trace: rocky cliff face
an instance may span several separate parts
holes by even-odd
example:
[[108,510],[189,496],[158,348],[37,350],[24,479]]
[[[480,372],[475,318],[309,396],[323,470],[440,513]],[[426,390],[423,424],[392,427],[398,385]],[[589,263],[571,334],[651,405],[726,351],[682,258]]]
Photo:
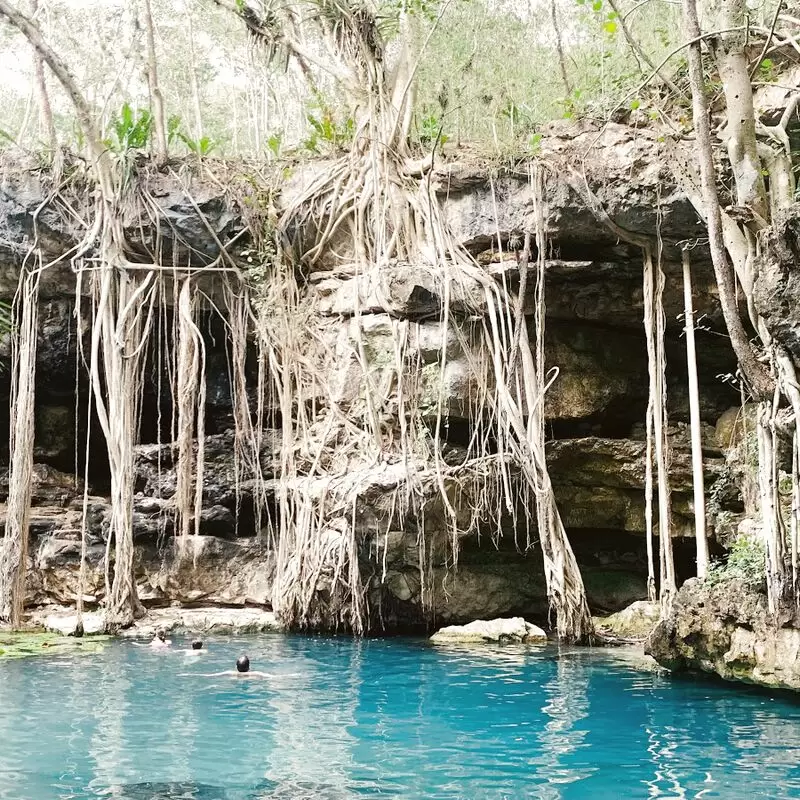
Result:
[[[561,512],[584,573],[590,603],[596,611],[613,611],[645,596],[644,483],[644,418],[648,382],[642,317],[641,252],[619,240],[591,213],[581,187],[584,176],[571,166],[591,147],[584,180],[616,223],[635,233],[651,235],[658,229],[664,243],[670,403],[674,452],[672,478],[676,556],[681,577],[693,575],[690,535],[691,499],[684,344],[681,335],[682,291],[676,243],[703,231],[689,201],[673,188],[662,166],[659,141],[648,133],[611,125],[603,131],[570,125],[555,127],[543,140],[541,156],[548,168],[546,216],[553,256],[547,269],[547,360],[561,371],[547,398],[550,468]],[[279,524],[273,486],[268,483],[268,516],[256,530],[253,477],[234,455],[225,332],[210,321],[204,334],[208,351],[206,468],[200,531],[189,558],[174,553],[172,498],[176,489],[169,429],[170,398],[165,398],[157,375],[149,375],[145,393],[134,513],[140,597],[147,604],[270,605],[274,567],[274,532]],[[539,550],[526,548],[527,532],[504,523],[504,537],[493,542],[494,521],[464,542],[458,568],[454,571],[435,496],[424,499],[435,590],[430,612],[421,609],[418,530],[386,530],[393,513],[382,500],[386,487],[404,479],[394,468],[380,467],[352,478],[362,483],[355,515],[363,529],[363,551],[373,602],[383,627],[397,628],[512,614],[545,620],[546,598]],[[83,475],[87,387],[76,364],[77,340],[88,332],[74,329],[75,282],[66,259],[46,272],[42,288],[36,422],[37,487],[32,525],[30,604],[72,602],[76,592],[82,486],[71,474]],[[357,325],[376,378],[392,356],[391,321],[406,319],[421,365],[438,365],[447,351],[447,446],[459,450],[473,434],[468,411],[475,391],[467,378],[465,345],[441,335],[439,283],[427,267],[400,264],[374,277],[359,276],[325,259],[307,278],[304,290],[320,317],[320,335],[333,343],[346,343]],[[518,278],[516,260],[506,252],[520,237],[533,202],[526,168],[503,168],[458,157],[442,163],[431,176],[452,231],[490,273],[512,285]],[[158,237],[164,251],[199,265],[214,259],[225,244],[246,268],[245,203],[217,183],[187,172],[180,181],[154,172],[143,184],[163,215],[158,231],[147,217],[126,220],[126,229],[144,254]],[[0,296],[13,297],[20,263],[33,245],[46,261],[67,253],[79,236],[59,207],[47,203],[47,176],[14,166],[5,168],[0,185]],[[713,432],[716,422],[739,397],[721,378],[736,366],[721,330],[721,316],[708,257],[699,246],[693,264],[695,310],[702,321],[698,342],[702,414],[709,478],[723,467]],[[108,478],[100,432],[94,429],[89,472],[89,573],[85,601],[90,605],[103,601]],[[265,436],[260,465],[268,481],[277,473],[280,421]],[[344,346],[332,372],[344,402],[352,385],[353,360]],[[286,199],[313,176],[314,165],[296,165],[283,191]],[[0,373],[1,400],[8,397],[8,370]],[[0,412],[0,442],[7,440],[8,417]],[[357,320],[351,315],[356,297],[361,311]]]
[[783,609],[774,614],[769,611],[766,596],[740,580],[716,584],[694,579],[685,583],[678,593],[670,617],[660,622],[648,639],[646,649],[659,663],[673,671],[707,672],[727,680],[740,681],[771,688],[800,690],[800,616],[795,609]]

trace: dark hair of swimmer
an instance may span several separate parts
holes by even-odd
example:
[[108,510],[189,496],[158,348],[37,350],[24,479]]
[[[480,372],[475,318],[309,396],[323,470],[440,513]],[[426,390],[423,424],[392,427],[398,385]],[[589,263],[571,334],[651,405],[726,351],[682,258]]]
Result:
[[249,659],[247,655],[242,655],[237,659],[236,664],[237,670],[242,673],[245,673],[249,671],[250,665]]
[[163,629],[159,629],[156,633],[156,637],[162,642],[166,640],[166,634],[164,630]]
[[194,650],[198,650],[202,649],[203,645],[203,642],[199,640],[194,640],[191,645],[192,649]]

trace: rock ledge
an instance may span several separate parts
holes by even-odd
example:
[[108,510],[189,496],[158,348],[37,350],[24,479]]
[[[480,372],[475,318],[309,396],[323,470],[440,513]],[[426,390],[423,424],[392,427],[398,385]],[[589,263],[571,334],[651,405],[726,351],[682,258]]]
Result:
[[[159,628],[174,634],[198,633],[223,635],[230,634],[246,634],[279,631],[284,630],[272,612],[256,608],[234,608],[214,607],[186,608],[173,607],[150,610],[146,617],[136,622],[132,627],[121,632],[120,636],[127,638],[145,637],[151,638]],[[45,629],[65,635],[70,635],[75,631],[76,615],[71,609],[49,609],[34,615],[33,622]],[[99,613],[92,612],[83,614],[85,634],[96,634],[102,631],[102,617]]]
[[595,625],[599,632],[626,639],[639,639],[644,640],[653,630],[659,621],[660,615],[660,607],[658,603],[642,600],[636,601],[620,611],[605,617],[593,617]]
[[769,613],[766,596],[740,581],[727,581],[715,585],[692,578],[678,591],[671,615],[659,623],[646,642],[645,649],[660,664],[673,671],[695,671],[715,674],[723,679],[748,683],[774,689],[800,690],[800,616],[792,609],[783,609],[774,614]]
[[486,642],[547,643],[547,635],[542,629],[526,621],[520,617],[500,618],[488,621],[477,620],[465,625],[456,625],[444,627],[429,638],[432,643],[479,643]]

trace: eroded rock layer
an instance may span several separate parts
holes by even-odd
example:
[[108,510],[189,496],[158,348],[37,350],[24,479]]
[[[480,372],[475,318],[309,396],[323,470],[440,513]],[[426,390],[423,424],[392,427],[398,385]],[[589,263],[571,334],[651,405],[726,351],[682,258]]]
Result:
[[773,613],[769,610],[766,594],[741,581],[727,581],[723,583],[703,582],[693,579],[685,583],[678,592],[671,615],[656,627],[646,643],[646,651],[662,665],[673,671],[705,672],[727,680],[740,681],[770,688],[799,690],[800,686],[800,616],[795,609],[786,609]]

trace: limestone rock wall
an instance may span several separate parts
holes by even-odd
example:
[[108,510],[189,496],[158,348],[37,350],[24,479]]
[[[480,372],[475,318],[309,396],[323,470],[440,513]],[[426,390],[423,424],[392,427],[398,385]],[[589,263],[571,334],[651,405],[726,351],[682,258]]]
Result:
[[794,609],[781,610],[774,616],[768,609],[766,595],[738,580],[715,584],[694,579],[686,582],[677,594],[671,616],[657,625],[646,644],[646,649],[659,663],[673,671],[692,671],[709,673],[727,680],[740,681],[770,688],[799,690],[800,686],[800,617]]
[[[687,199],[669,183],[657,136],[613,124],[600,131],[584,123],[555,125],[542,140],[541,158],[547,166],[546,216],[552,253],[547,270],[547,360],[561,371],[547,398],[550,466],[560,508],[584,572],[590,603],[598,611],[614,611],[645,595],[643,423],[647,391],[640,252],[619,240],[595,219],[580,191],[583,177],[616,223],[636,233],[652,235],[658,226],[664,242],[673,466],[674,531],[680,572],[691,575],[689,524],[691,508],[684,345],[681,336],[682,291],[676,242],[697,234],[700,223]],[[208,398],[206,461],[200,535],[187,554],[175,552],[172,500],[175,484],[168,419],[170,406],[155,374],[146,383],[134,513],[139,591],[146,604],[270,605],[274,566],[274,536],[279,524],[274,486],[269,483],[266,512],[257,526],[252,479],[233,459],[231,396],[223,329],[206,326]],[[503,539],[493,539],[494,523],[462,542],[458,570],[454,570],[435,490],[419,501],[426,505],[426,541],[432,552],[431,610],[423,610],[419,557],[420,532],[410,520],[401,530],[391,530],[386,488],[405,478],[389,467],[351,478],[363,482],[357,515],[376,626],[396,628],[514,614],[544,620],[547,610],[540,555],[532,533],[502,520]],[[346,406],[360,370],[351,342],[362,340],[375,384],[393,358],[392,325],[406,320],[410,346],[418,354],[420,395],[435,411],[441,360],[446,352],[447,447],[458,453],[473,433],[470,422],[476,390],[467,368],[469,337],[446,336],[441,324],[442,280],[427,265],[397,264],[377,274],[355,275],[339,252],[305,276],[305,293],[319,320],[319,337],[329,343],[334,400]],[[82,472],[86,387],[76,367],[78,338],[90,332],[76,329],[74,276],[66,260],[44,273],[37,372],[36,456],[38,482],[32,526],[30,603],[69,602],[76,592],[82,486],[69,475]],[[519,273],[512,249],[523,233],[533,205],[526,165],[499,168],[467,154],[438,164],[431,177],[451,230],[491,275],[513,287]],[[233,169],[227,189],[185,169],[180,180],[146,170],[141,185],[164,215],[157,230],[146,215],[124,220],[130,239],[143,255],[159,240],[163,253],[199,266],[218,257],[220,242],[247,269],[247,206]],[[60,209],[48,205],[33,219],[48,190],[47,176],[18,163],[0,169],[0,297],[12,297],[22,259],[34,243],[46,260],[65,254],[80,236]],[[734,359],[720,331],[721,317],[708,255],[698,247],[693,268],[696,309],[705,329],[698,332],[701,396],[708,474],[712,479],[722,464],[712,428],[739,396],[717,377],[734,369]],[[90,605],[102,602],[108,506],[101,436],[95,431],[90,473],[90,573],[85,600]],[[260,467],[269,482],[278,470],[280,422],[265,433]],[[315,164],[294,164],[282,191],[285,203],[315,175]],[[451,299],[451,310],[475,312],[481,296],[466,284]],[[9,418],[0,412],[0,461],[4,456]],[[0,404],[8,398],[8,370],[0,371]],[[577,158],[591,145],[592,159]]]

